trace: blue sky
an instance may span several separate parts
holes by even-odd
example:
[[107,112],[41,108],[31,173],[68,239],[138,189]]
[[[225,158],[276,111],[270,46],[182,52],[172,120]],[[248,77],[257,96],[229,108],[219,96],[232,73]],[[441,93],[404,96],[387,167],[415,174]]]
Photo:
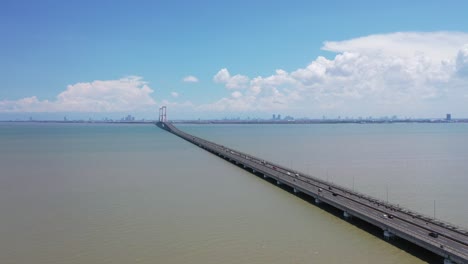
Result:
[[[441,116],[448,112],[468,118],[467,62],[468,2],[464,1],[254,1],[148,1],[7,1],[0,4],[0,74],[2,81],[0,92],[0,119],[25,118],[92,117],[98,119],[105,116],[114,117],[131,114],[150,119],[159,105],[167,105],[172,118],[217,118],[236,116],[269,117],[273,113],[291,114],[298,117],[391,115],[410,116]],[[183,81],[186,76],[193,76],[191,83]],[[393,43],[402,44],[397,51]],[[325,41],[334,42],[327,46]]]

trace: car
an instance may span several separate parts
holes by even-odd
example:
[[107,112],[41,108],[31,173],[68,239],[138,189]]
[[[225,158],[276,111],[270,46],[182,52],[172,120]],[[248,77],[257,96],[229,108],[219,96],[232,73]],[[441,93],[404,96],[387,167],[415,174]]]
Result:
[[292,174],[290,172],[286,172],[286,174],[290,176]]
[[336,193],[332,193],[333,196],[338,196],[338,194]]
[[384,218],[388,218],[388,215],[387,214],[383,214],[382,217]]
[[438,237],[438,233],[434,232],[430,232],[429,235],[430,236],[434,238],[437,238]]
[[394,216],[389,214],[388,217],[388,218],[393,219],[394,217]]
[[301,176],[297,173],[295,173],[295,175],[296,177]]
[[322,192],[322,188],[320,188],[319,187],[318,192]]

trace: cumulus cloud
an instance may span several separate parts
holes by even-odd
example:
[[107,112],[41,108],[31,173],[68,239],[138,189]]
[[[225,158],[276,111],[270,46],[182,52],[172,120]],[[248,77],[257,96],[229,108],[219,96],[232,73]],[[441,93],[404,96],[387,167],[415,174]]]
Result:
[[240,98],[242,95],[242,93],[238,91],[234,91],[236,92],[231,93],[231,96],[234,98]]
[[[245,112],[268,112],[276,110],[294,111],[306,115],[336,114],[349,115],[424,113],[431,111],[438,113],[445,113],[457,109],[468,115],[466,105],[468,98],[468,33],[454,32],[397,32],[397,33],[373,35],[348,40],[324,42],[322,49],[336,53],[329,57],[319,56],[304,67],[289,71],[279,69],[268,76],[258,76],[250,78],[242,74],[233,75],[225,68],[219,70],[213,78],[214,83],[224,84],[227,89],[225,96],[213,102],[201,105],[196,105],[190,102],[178,102],[162,101],[162,103],[192,114],[193,110],[204,111]],[[0,101],[0,112],[117,112],[133,110],[151,110],[157,104],[150,95],[153,91],[141,77],[132,76],[117,80],[97,81],[70,85],[53,100],[42,100],[34,96],[12,101]],[[184,80],[190,81],[199,80],[193,76],[187,76]],[[180,95],[172,91],[171,96],[176,98]]]
[[130,76],[116,80],[98,80],[91,82],[78,83],[70,85],[53,100],[40,100],[35,96],[30,97],[17,100],[6,100],[0,101],[0,112],[116,112],[146,110],[150,110],[156,103],[150,95],[153,91],[141,77],[135,76]]
[[[251,79],[241,75],[245,92],[241,95],[232,93],[230,97],[222,98],[214,103],[201,106],[201,109],[228,111],[260,111],[282,109],[302,109],[302,111],[315,112],[336,110],[343,112],[354,111],[364,113],[397,113],[415,108],[426,109],[435,102],[440,106],[450,107],[450,100],[458,100],[457,94],[462,98],[467,93],[463,89],[468,83],[460,77],[468,77],[468,34],[457,32],[434,32],[430,33],[410,32],[398,32],[398,33],[375,35],[341,41],[325,42],[321,49],[337,53],[333,58],[318,57],[305,67],[289,72],[278,70],[270,76],[258,76]],[[240,85],[232,84],[234,78],[227,69],[221,69],[214,77],[214,82],[225,83],[227,88],[241,88]]]
[[246,76],[241,75],[237,75],[231,76],[229,72],[226,68],[223,68],[214,76],[213,81],[217,83],[224,83],[227,89],[238,89],[245,88],[249,82],[249,78]]
[[190,76],[187,76],[183,78],[183,82],[191,83],[195,83],[199,82],[199,79],[196,77],[192,75],[188,75]]
[[468,44],[466,45],[463,46],[463,47],[458,53],[456,61],[456,68],[459,75],[463,77],[467,77],[468,79]]
[[401,58],[406,58],[417,57],[423,55],[432,60],[440,61],[453,58],[455,52],[460,49],[463,45],[467,43],[468,33],[458,32],[442,32],[399,32],[387,34],[378,34],[341,41],[328,41],[324,42],[323,50],[331,51],[339,53],[348,52],[363,54],[379,54],[387,56],[391,56]]

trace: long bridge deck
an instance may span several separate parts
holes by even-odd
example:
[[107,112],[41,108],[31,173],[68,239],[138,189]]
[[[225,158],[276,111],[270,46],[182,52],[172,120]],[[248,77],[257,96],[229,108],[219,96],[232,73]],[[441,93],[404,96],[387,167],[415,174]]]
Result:
[[186,133],[178,129],[172,124],[168,122],[157,122],[158,126],[216,155],[240,165],[254,173],[262,174],[264,178],[272,178],[279,184],[283,184],[293,188],[294,192],[302,192],[314,198],[316,203],[324,202],[343,211],[344,217],[356,217],[380,228],[384,231],[384,236],[388,238],[395,236],[402,238],[430,251],[444,258],[444,263],[468,263],[468,231],[447,223],[442,222],[437,220],[380,200],[319,179],[300,172],[224,146],[206,140]]

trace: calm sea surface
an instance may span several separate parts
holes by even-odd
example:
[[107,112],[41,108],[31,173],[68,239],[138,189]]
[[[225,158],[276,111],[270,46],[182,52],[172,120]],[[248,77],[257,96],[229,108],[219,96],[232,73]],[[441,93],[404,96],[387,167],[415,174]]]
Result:
[[[91,263],[356,263],[421,263],[419,259],[344,221],[152,125],[23,124],[2,123],[0,127],[0,264],[42,263],[46,264]],[[392,202],[432,216],[436,200],[436,217],[468,228],[468,124],[392,124],[385,125],[178,125],[181,129],[205,138],[264,158],[383,199]]]

